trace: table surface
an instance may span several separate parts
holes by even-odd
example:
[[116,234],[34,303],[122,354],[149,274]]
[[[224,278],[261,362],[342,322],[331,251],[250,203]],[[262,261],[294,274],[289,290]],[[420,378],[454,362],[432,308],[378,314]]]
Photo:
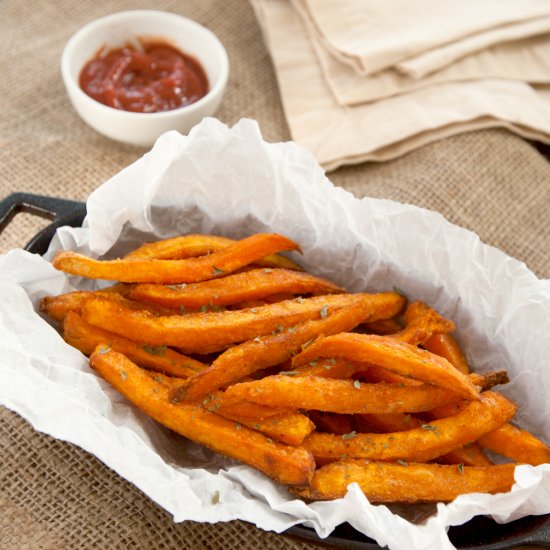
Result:
[[[313,546],[261,530],[240,521],[214,525],[189,522],[174,524],[168,514],[89,454],[72,445],[35,432],[29,424],[8,410],[0,407],[0,548],[8,550],[77,548],[256,548],[305,549]],[[18,2],[14,0],[3,0],[0,30],[2,114],[0,118],[0,199],[15,190],[83,200],[105,180],[141,156],[145,150],[111,142],[86,126],[71,108],[60,78],[59,63],[63,45],[78,28],[91,19],[117,11],[153,7],[151,2],[124,0]],[[390,199],[436,210],[454,223],[474,231],[484,241],[525,262],[541,278],[550,278],[550,224],[546,223],[550,194],[550,165],[535,147],[502,129],[468,133],[434,143],[397,160],[382,164],[365,164],[340,169],[328,176],[336,184],[357,195]],[[266,141],[290,140],[271,63],[249,4],[238,0],[158,0],[153,8],[171,11],[190,17],[214,31],[227,48],[231,66],[231,79],[217,118],[231,125],[244,116],[257,119]],[[24,244],[48,222],[27,214],[19,214],[0,237],[0,253]]]

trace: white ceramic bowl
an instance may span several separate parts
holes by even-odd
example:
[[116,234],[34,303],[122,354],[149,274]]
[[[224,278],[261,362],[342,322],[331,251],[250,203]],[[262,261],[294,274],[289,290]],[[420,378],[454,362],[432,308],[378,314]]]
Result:
[[[226,86],[229,72],[229,64],[227,54],[222,44],[212,32],[192,20],[172,13],[149,10],[140,10],[115,13],[93,21],[82,28],[70,39],[63,51],[61,62],[62,77],[71,102],[82,119],[99,132],[112,139],[138,146],[150,146],[164,131],[175,130],[186,133],[203,118],[214,114],[220,103]],[[209,92],[196,102],[174,110],[152,113],[138,113],[119,110],[102,104],[88,96],[80,87],[78,82],[80,71],[87,62],[94,57],[101,47],[116,48],[135,41],[138,37],[166,41],[184,53],[190,55],[199,61],[204,69],[209,83]]]

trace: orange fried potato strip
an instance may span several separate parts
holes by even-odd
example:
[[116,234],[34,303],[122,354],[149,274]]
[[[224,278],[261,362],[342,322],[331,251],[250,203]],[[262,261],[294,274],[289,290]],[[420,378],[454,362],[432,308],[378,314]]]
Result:
[[[419,428],[425,423],[422,420],[409,414],[359,414],[354,416],[357,431],[364,433],[366,432],[387,433],[403,431]],[[474,443],[470,443],[464,446],[454,449],[448,453],[437,458],[438,463],[451,464],[461,464],[471,466],[487,466],[493,464],[483,452],[479,446]]]
[[[46,296],[40,300],[39,307],[40,310],[51,318],[58,322],[62,321],[70,311],[80,313],[82,310],[82,306],[85,300],[93,294],[88,291],[76,291],[56,296]],[[93,293],[96,296],[101,295],[97,293]]]
[[354,427],[357,432],[364,433],[387,433],[403,431],[418,428],[425,423],[419,418],[410,414],[402,413],[390,413],[386,414],[370,413],[354,414]]
[[82,309],[83,302],[90,296],[105,296],[109,297],[112,295],[115,299],[120,293],[121,297],[126,291],[126,285],[116,284],[112,286],[99,291],[75,291],[55,296],[46,296],[41,299],[39,303],[39,309],[55,321],[62,321],[69,311],[80,313]]
[[299,246],[288,238],[275,234],[256,234],[235,243],[227,248],[206,256],[181,260],[145,259],[124,259],[100,261],[69,251],[58,251],[51,264],[57,269],[68,273],[94,279],[117,280],[121,282],[176,284],[197,282],[215,278],[243,267],[269,254],[283,250],[299,250]]
[[356,294],[349,304],[329,314],[327,309],[322,313],[321,318],[307,321],[275,334],[259,337],[228,349],[215,360],[210,367],[190,378],[171,395],[175,401],[195,399],[261,369],[283,363],[298,351],[303,344],[315,338],[320,334],[333,334],[352,329],[365,319],[379,316],[378,305],[385,309],[385,304],[381,304],[370,295]]
[[229,275],[220,279],[216,279],[193,284],[170,286],[154,284],[139,284],[129,290],[128,298],[148,302],[171,308],[178,308],[182,306],[192,308],[199,308],[203,306],[224,306],[243,301],[260,299],[283,292],[289,292],[295,294],[319,293],[323,294],[344,292],[342,288],[327,280],[316,277],[307,273],[288,270],[265,268]]
[[451,394],[448,390],[427,384],[416,386],[403,386],[385,383],[367,384],[358,381],[331,379],[309,376],[300,376],[298,371],[289,371],[284,374],[269,376],[256,381],[238,383],[226,389],[226,395],[244,400],[276,407],[298,408],[348,414],[371,412],[376,413],[414,412],[427,411],[449,400]]
[[290,413],[282,416],[273,416],[263,420],[249,418],[236,415],[224,414],[222,415],[235,421],[239,424],[262,433],[269,437],[288,445],[297,446],[301,444],[305,438],[315,429],[315,425],[306,415],[298,413]]
[[449,389],[468,399],[479,399],[479,393],[477,388],[467,376],[457,370],[445,359],[410,344],[398,341],[391,337],[374,335],[343,333],[336,335],[317,339],[313,344],[293,359],[293,366],[299,366],[319,357],[338,357],[359,362],[363,362],[381,367],[402,376],[408,377]]
[[[324,358],[311,361],[305,365],[294,369],[296,376],[314,376],[326,378],[348,379],[357,374],[365,383],[374,383],[383,382],[408,386],[421,386],[422,382],[398,375],[383,368],[363,363],[356,363],[340,358]],[[483,374],[471,373],[467,376],[473,384],[486,391],[497,385],[509,383],[509,379],[506,371],[493,371]],[[451,397],[455,401],[461,399],[456,395]]]
[[363,326],[365,332],[372,333],[380,335],[389,335],[394,334],[400,332],[403,328],[403,326],[397,319],[393,318],[391,319],[383,320],[364,323]]
[[296,376],[313,376],[325,378],[345,379],[349,378],[362,369],[365,368],[365,364],[357,364],[344,359],[334,358],[325,358],[312,361],[303,366],[296,368]]
[[[383,320],[364,324],[364,326],[372,325],[372,332],[380,332],[398,340],[413,344],[417,344],[424,340],[427,334],[432,334],[441,331],[451,330],[454,326],[432,309],[421,302],[415,302],[407,308],[407,319],[408,325],[404,330],[396,319]],[[315,360],[297,369],[302,375],[319,376],[330,378],[348,378],[360,370],[363,378],[368,382],[374,382],[383,381],[395,383],[415,384],[414,380],[406,378],[377,366],[354,363],[342,358],[332,358]],[[475,385],[481,385],[481,382],[470,378]],[[376,324],[382,325],[376,329]],[[485,377],[479,377],[485,382]],[[383,323],[390,323],[385,327]],[[482,389],[489,389],[489,386]]]
[[351,415],[345,415],[334,413],[330,413],[319,411],[309,411],[308,414],[310,418],[314,423],[318,431],[336,434],[337,435],[341,435],[349,433],[353,430],[352,417]]
[[[226,395],[224,392],[215,392],[210,394],[200,401],[202,405],[205,409],[223,416],[245,418],[252,420],[265,420],[276,416],[280,416],[292,413],[294,411],[290,408],[272,407],[246,401]],[[171,388],[176,387],[178,383],[174,382]]]
[[[421,385],[420,381],[404,377],[389,371],[381,367],[356,363],[358,364],[351,364],[364,381],[371,383],[380,382],[385,382],[397,384],[403,384],[408,386]],[[471,373],[467,375],[468,379],[476,386],[483,390],[487,390],[497,385],[509,383],[508,373],[504,371],[491,371],[485,374]],[[457,394],[454,402],[461,400]],[[341,361],[337,359],[336,362]]]
[[[145,244],[136,249],[125,256],[126,259],[185,259],[210,254],[226,248],[234,244],[238,241],[224,237],[211,235],[192,234],[190,235],[180,236]],[[285,257],[277,255],[270,255],[254,262],[259,266],[297,270],[303,270],[300,266],[293,261]]]
[[[395,318],[377,321],[362,324],[374,332],[379,332],[400,341],[415,345],[422,342],[428,335],[442,331],[452,330],[455,325],[443,318],[436,312],[421,302],[415,302],[407,307],[407,326],[404,330]],[[332,378],[349,378],[356,372],[368,369],[367,381],[382,381],[410,384],[414,381],[375,366],[356,363],[340,358],[312,360],[307,365],[297,368],[302,375],[317,376]]]
[[453,322],[444,318],[437,312],[422,302],[417,301],[410,304],[407,308],[404,317],[407,326],[402,330],[390,336],[397,340],[415,345],[422,344],[434,334],[444,334],[452,331],[456,328]]
[[[515,461],[535,465],[546,463],[550,462],[550,448],[528,431],[517,428],[511,424],[507,423],[481,436],[478,441],[481,446],[494,452],[505,456]],[[455,400],[435,408],[429,412],[429,416],[436,419],[447,417],[464,409],[468,403],[463,400]],[[497,380],[499,375],[506,372],[504,371],[493,373],[488,373],[487,378],[489,382]],[[469,377],[481,376],[473,373]]]
[[[105,289],[107,290],[89,291],[76,291],[56,296],[47,296],[41,299],[39,306],[40,310],[56,321],[62,321],[70,310],[80,315],[82,312],[84,302],[91,298],[96,298],[100,297],[113,302],[119,302],[134,310],[142,310],[147,311],[156,316],[161,315],[173,315],[177,312],[173,310],[150,304],[136,301],[126,300],[119,291]],[[116,285],[110,288],[120,287],[125,289],[122,291],[126,293],[126,285]]]
[[446,359],[456,368],[467,375],[470,371],[467,361],[458,344],[451,334],[434,334],[425,341],[423,345],[429,351]]
[[99,344],[106,344],[116,351],[125,355],[131,360],[139,365],[171,376],[185,379],[208,367],[199,361],[176,352],[166,346],[155,346],[144,344],[140,344],[86,323],[80,316],[73,312],[69,312],[63,322],[63,335],[66,342],[79,350],[86,355],[90,355]]
[[260,433],[245,427],[237,426],[235,422],[205,410],[201,406],[189,404],[177,405],[170,403],[168,399],[168,390],[164,385],[153,380],[126,357],[104,346],[99,346],[90,358],[91,366],[131,402],[145,413],[165,426],[188,438],[213,450],[241,461],[257,469],[278,482],[290,485],[306,485],[311,478],[315,465],[311,454],[302,448],[289,446],[274,442]]
[[507,422],[515,413],[517,406],[502,395],[489,391],[482,393],[480,401],[469,402],[465,408],[455,415],[424,424],[419,428],[387,434],[368,434],[352,433],[339,437],[329,434],[313,433],[304,440],[303,446],[324,461],[340,459],[343,455],[351,457],[388,461],[403,460],[422,462],[432,460],[456,448],[474,441],[484,434],[493,430]]
[[473,442],[457,448],[435,459],[435,462],[442,464],[462,464],[465,466],[488,466],[494,463],[485,455],[485,454],[480,446],[476,443]]
[[349,459],[332,463],[316,470],[310,485],[304,488],[292,488],[290,492],[303,498],[317,500],[330,500],[344,497],[347,492],[347,486],[353,482],[357,483],[370,502],[396,502],[409,503],[432,502],[448,502],[462,494],[478,492],[491,493],[500,493],[509,491],[514,483],[514,464],[482,466],[452,466],[433,464],[372,462],[365,460],[355,460]]
[[276,331],[280,332],[306,320],[322,317],[333,310],[356,302],[362,296],[369,297],[379,317],[392,316],[402,305],[403,298],[395,293],[382,293],[378,294],[338,294],[286,301],[246,310],[202,313],[156,317],[147,312],[133,310],[121,302],[114,303],[100,298],[86,300],[83,309],[83,316],[87,322],[124,336],[140,340],[153,345],[164,345],[177,346],[184,353],[208,353],[224,349],[233,343],[241,342]]
[[508,423],[480,437],[478,441],[483,447],[497,453],[505,456],[517,462],[525,463],[535,465],[550,463],[550,448],[544,443],[529,432],[518,428]]

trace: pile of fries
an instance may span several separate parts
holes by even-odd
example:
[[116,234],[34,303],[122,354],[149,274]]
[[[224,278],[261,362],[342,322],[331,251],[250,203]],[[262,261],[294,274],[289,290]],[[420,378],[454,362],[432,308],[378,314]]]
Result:
[[[69,274],[118,282],[102,291],[76,292],[42,299],[41,310],[58,322],[66,342],[90,357],[91,367],[143,412],[178,433],[213,450],[246,463],[289,488],[293,494],[306,499],[336,499],[345,495],[349,483],[356,481],[371,502],[447,502],[466,492],[504,492],[511,489],[515,463],[542,464],[550,461],[550,449],[535,436],[510,424],[517,406],[492,388],[508,381],[505,371],[471,374],[464,356],[451,334],[455,325],[422,302],[408,303],[400,293],[348,293],[331,281],[308,274],[279,252],[300,249],[292,240],[276,234],[256,234],[238,241],[208,235],[189,235],[143,245],[122,259],[101,262],[72,252],[58,252],[52,265]],[[494,464],[484,453],[486,449],[509,458],[508,464]]]

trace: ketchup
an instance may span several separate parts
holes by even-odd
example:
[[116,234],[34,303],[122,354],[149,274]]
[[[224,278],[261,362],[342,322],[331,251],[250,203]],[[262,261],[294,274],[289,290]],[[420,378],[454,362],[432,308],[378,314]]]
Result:
[[97,55],[84,66],[79,77],[79,85],[86,94],[99,102],[114,108],[127,111],[149,113],[172,110],[194,103],[208,92],[208,80],[202,67],[198,61],[167,44],[158,42],[142,43],[143,50],[139,51],[129,45],[108,51],[100,50]]

